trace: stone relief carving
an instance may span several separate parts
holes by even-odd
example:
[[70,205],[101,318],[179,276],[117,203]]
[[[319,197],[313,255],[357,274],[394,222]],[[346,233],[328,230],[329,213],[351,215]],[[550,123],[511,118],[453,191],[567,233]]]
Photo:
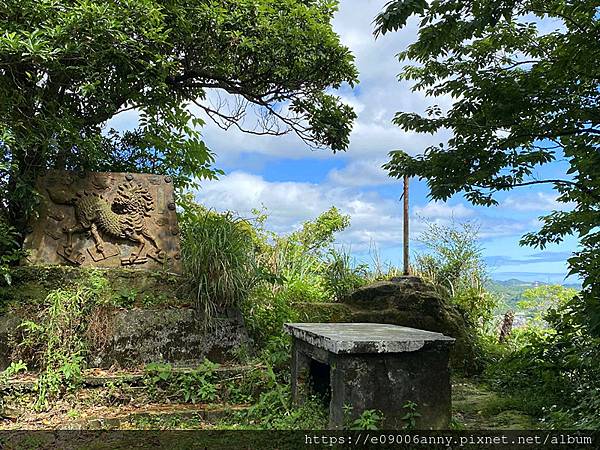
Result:
[[30,252],[26,263],[35,264],[66,264],[82,266],[111,267],[130,267],[148,269],[166,269],[175,272],[181,272],[179,240],[171,178],[142,174],[94,173],[82,176],[67,172],[52,172],[38,181],[38,189],[44,198],[39,210],[39,219],[31,226],[31,232],[26,239],[25,246]]

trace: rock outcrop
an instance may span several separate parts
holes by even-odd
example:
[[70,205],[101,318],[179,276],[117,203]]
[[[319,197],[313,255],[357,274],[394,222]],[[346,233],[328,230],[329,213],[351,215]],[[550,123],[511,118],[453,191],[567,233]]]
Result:
[[472,338],[468,334],[465,322],[459,311],[436,292],[434,288],[417,277],[409,276],[392,278],[388,281],[381,281],[359,288],[348,297],[344,303],[351,311],[351,322],[385,323],[416,328],[429,331],[440,332],[457,340],[451,352],[451,366],[456,369],[468,371],[473,362],[473,349]]

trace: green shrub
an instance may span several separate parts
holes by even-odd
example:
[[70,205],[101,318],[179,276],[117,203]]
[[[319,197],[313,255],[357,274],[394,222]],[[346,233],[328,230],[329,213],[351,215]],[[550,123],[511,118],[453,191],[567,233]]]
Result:
[[27,365],[20,360],[17,362],[13,361],[4,371],[0,372],[0,387],[6,383],[9,380],[20,372],[27,372]]
[[25,254],[25,252],[21,250],[19,242],[19,234],[15,228],[11,226],[0,216],[0,279],[7,284],[11,284],[12,280],[11,276],[10,267],[17,263]]
[[254,291],[252,297],[242,304],[242,311],[245,323],[251,335],[259,347],[264,347],[271,337],[278,337],[283,335],[283,324],[287,322],[295,322],[298,317],[298,312],[294,309],[289,297],[286,295],[285,288],[274,292],[266,285]]
[[501,358],[498,363],[488,367],[487,376],[504,392],[512,393],[521,400],[523,410],[542,419],[547,427],[558,429],[573,428],[596,429],[600,428],[600,364],[600,338],[593,337],[587,328],[587,322],[585,316],[585,305],[576,297],[549,310],[543,317],[547,323],[546,327],[531,326],[511,336],[509,343],[517,339],[517,343],[512,344],[515,350]]
[[343,215],[334,207],[323,213],[314,220],[305,222],[300,229],[287,235],[279,236],[264,230],[263,224],[266,219],[264,213],[258,220],[258,226],[254,228],[254,238],[263,275],[261,281],[242,305],[242,310],[245,321],[256,343],[263,348],[272,338],[277,339],[283,337],[283,323],[297,321],[301,316],[293,305],[297,303],[312,303],[329,302],[359,283],[356,278],[359,274],[358,270],[354,271],[347,265],[341,267],[332,261],[333,250],[334,234],[348,226],[349,218]]
[[358,418],[353,421],[348,428],[351,430],[376,430],[380,429],[380,425],[384,418],[381,411],[375,410],[364,410]]
[[207,359],[194,370],[189,372],[175,372],[170,364],[150,363],[145,368],[145,372],[144,383],[152,400],[172,400],[181,401],[186,403],[213,402],[218,399],[215,370],[219,365]]
[[90,271],[79,285],[51,291],[46,298],[43,307],[35,320],[24,320],[20,326],[24,334],[24,339],[19,345],[20,351],[29,355],[33,364],[41,369],[36,388],[37,392],[36,409],[41,410],[48,408],[51,400],[66,391],[75,387],[81,382],[84,363],[89,347],[86,337],[88,333],[91,314],[94,309],[111,301],[111,296],[107,288],[109,282],[95,271]]
[[559,309],[578,294],[578,290],[572,288],[568,288],[561,285],[543,285],[525,290],[521,295],[520,299],[517,303],[517,308],[528,317],[528,324],[538,326],[546,326],[543,317],[551,308]]
[[417,255],[414,265],[414,273],[435,286],[441,295],[449,299],[461,312],[468,326],[473,330],[478,330],[485,326],[492,318],[494,309],[497,303],[497,298],[485,289],[484,285],[487,280],[486,268],[482,257],[482,249],[478,241],[478,228],[474,223],[467,222],[458,224],[442,225],[427,222],[426,228],[418,238],[428,249],[428,253]]
[[323,429],[327,428],[328,412],[321,400],[315,397],[308,398],[301,406],[292,406],[290,386],[283,384],[276,384],[261,394],[257,402],[246,411],[236,414],[233,419],[236,428],[276,430],[294,430]]

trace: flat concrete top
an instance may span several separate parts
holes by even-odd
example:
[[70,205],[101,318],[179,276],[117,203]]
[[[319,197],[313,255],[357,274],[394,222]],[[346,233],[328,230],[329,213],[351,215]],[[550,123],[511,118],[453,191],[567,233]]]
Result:
[[295,338],[305,341],[309,344],[336,354],[371,353],[396,353],[417,351],[424,347],[426,343],[436,343],[444,345],[450,345],[456,340],[439,333],[388,324],[360,323],[288,323],[284,325],[286,331]]

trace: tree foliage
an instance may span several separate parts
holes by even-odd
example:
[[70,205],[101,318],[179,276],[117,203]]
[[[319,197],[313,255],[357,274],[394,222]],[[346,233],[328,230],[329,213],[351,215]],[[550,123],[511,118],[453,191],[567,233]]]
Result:
[[[0,188],[13,222],[22,222],[34,203],[32,187],[36,175],[48,168],[82,170],[149,171],[173,175],[180,187],[195,178],[214,177],[213,154],[204,144],[198,129],[202,121],[189,106],[194,103],[222,126],[236,126],[256,134],[281,134],[294,131],[310,145],[330,147],[334,151],[346,149],[354,112],[337,97],[325,92],[346,82],[355,84],[357,75],[350,50],[343,46],[329,24],[338,2],[330,0],[132,0],[120,1],[74,0],[0,0],[0,150]],[[139,126],[127,132],[106,129],[107,121],[123,111],[134,109],[140,113]],[[258,123],[248,123],[246,111],[256,107]],[[208,96],[210,89],[223,95]]]
[[578,291],[576,289],[567,287],[560,285],[542,285],[527,289],[522,294],[520,299],[516,305],[519,309],[525,312],[529,317],[529,321],[528,325],[544,326],[543,315],[547,313],[550,309],[554,309],[558,310],[562,308],[577,295]]
[[[394,0],[376,19],[376,36],[405,27],[409,16],[420,18],[419,38],[399,54],[400,60],[412,60],[415,64],[405,66],[400,76],[402,80],[413,80],[415,89],[434,97],[450,97],[455,101],[447,111],[438,106],[430,106],[424,115],[407,112],[397,112],[393,122],[404,130],[427,133],[450,130],[451,136],[447,142],[425,148],[420,155],[412,157],[402,150],[391,152],[391,161],[385,166],[393,177],[416,176],[427,180],[432,198],[444,200],[461,191],[473,204],[496,205],[495,193],[519,186],[549,183],[556,189],[560,203],[574,202],[573,211],[554,211],[542,218],[543,225],[539,232],[525,235],[521,243],[543,248],[550,243],[559,243],[569,234],[580,238],[580,248],[569,260],[571,272],[582,277],[584,287],[581,296],[588,309],[591,329],[600,334],[600,234],[600,119],[599,104],[600,54],[598,1],[534,0],[480,0],[472,2],[453,0]],[[563,157],[571,167],[562,178],[537,178],[538,168]]]

